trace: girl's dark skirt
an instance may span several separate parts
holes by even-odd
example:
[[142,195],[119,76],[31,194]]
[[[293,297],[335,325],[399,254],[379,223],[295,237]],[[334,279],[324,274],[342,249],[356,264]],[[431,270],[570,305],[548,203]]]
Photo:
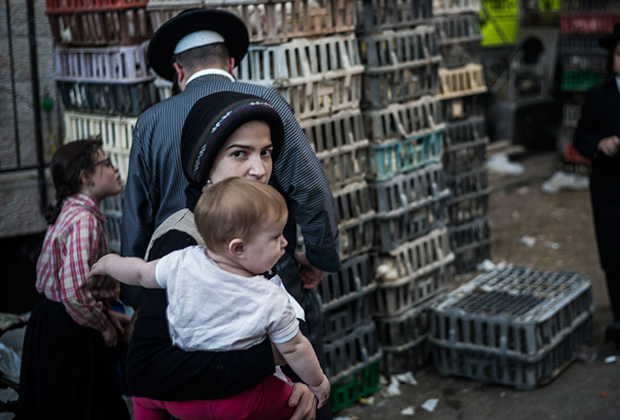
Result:
[[20,378],[18,420],[40,419],[53,420],[57,419],[104,420],[129,420],[129,412],[120,392],[113,350],[105,346],[99,331],[77,324],[66,311],[63,304],[51,301],[41,295],[32,312],[25,333]]

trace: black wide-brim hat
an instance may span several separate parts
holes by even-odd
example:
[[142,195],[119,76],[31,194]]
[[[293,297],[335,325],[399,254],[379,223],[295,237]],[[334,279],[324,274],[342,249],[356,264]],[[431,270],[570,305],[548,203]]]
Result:
[[284,135],[283,123],[278,113],[273,106],[263,99],[255,96],[237,92],[223,91],[206,96],[198,100],[191,109],[184,123],[181,138],[181,161],[184,173],[191,184],[201,187],[207,184],[213,164],[219,152],[233,132],[246,123],[252,121],[264,121],[269,125],[273,148],[271,155],[272,162],[275,163],[281,149]]
[[156,30],[151,39],[147,51],[147,59],[149,64],[157,74],[166,79],[172,81],[175,75],[172,65],[172,59],[176,45],[184,37],[197,31],[209,30],[218,33],[223,37],[230,56],[235,60],[236,67],[247,52],[249,44],[249,35],[246,26],[242,20],[232,13],[223,10],[211,9],[190,9],[184,11],[168,20]]
[[620,24],[616,23],[614,26],[614,33],[603,37],[599,41],[599,46],[608,50],[613,50],[616,46],[619,41],[620,43]]

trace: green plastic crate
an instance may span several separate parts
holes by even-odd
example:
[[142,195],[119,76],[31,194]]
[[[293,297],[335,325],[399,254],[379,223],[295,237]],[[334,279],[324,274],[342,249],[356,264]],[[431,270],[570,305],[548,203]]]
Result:
[[603,73],[597,72],[586,72],[574,70],[565,70],[562,74],[562,89],[566,91],[585,91],[594,86],[603,82]]
[[381,369],[381,353],[379,353],[374,360],[364,367],[358,369],[347,375],[331,385],[330,397],[332,408],[332,412],[336,413],[351,406],[358,400],[363,397],[376,393],[378,389]]
[[519,8],[519,4],[517,0],[484,0],[479,16],[481,25],[481,33],[483,38],[481,43],[483,47],[488,47],[506,45],[512,45],[515,43],[518,24]]

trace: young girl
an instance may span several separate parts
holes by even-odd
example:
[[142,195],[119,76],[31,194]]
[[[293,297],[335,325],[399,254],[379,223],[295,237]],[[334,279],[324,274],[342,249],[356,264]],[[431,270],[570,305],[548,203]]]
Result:
[[101,140],[80,140],[65,145],[58,150],[52,159],[51,170],[56,193],[56,204],[49,207],[46,216],[49,225],[37,266],[36,288],[41,295],[33,310],[25,333],[20,380],[19,418],[23,420],[36,419],[129,419],[129,413],[120,391],[115,369],[113,349],[118,340],[118,333],[123,331],[122,325],[130,320],[126,315],[108,309],[108,304],[115,298],[117,287],[115,281],[105,276],[87,277],[90,267],[102,256],[110,252],[103,229],[104,217],[99,207],[101,199],[121,193],[121,185],[118,170],[103,150]]

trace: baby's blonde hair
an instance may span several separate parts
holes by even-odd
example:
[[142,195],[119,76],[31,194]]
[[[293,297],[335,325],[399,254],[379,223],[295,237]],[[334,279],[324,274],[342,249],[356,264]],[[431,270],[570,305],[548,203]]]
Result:
[[288,215],[287,205],[281,194],[271,186],[249,179],[233,177],[221,181],[204,189],[194,211],[196,226],[208,249],[214,252],[221,252],[225,250],[232,239],[239,238],[249,241],[266,220],[279,220]]

